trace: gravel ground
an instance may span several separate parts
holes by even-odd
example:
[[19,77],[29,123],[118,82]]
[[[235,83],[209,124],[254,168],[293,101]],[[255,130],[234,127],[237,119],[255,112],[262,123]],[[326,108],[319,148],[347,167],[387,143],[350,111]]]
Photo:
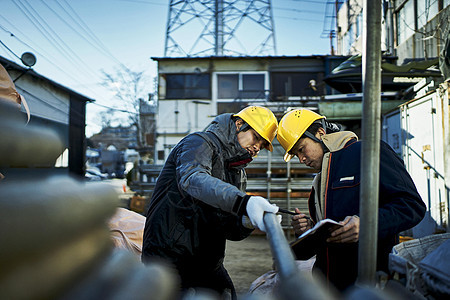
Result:
[[252,282],[260,276],[269,271],[272,270],[273,262],[269,242],[265,235],[252,235],[240,242],[227,241],[226,255],[225,258],[224,265],[232,279],[238,295],[246,294],[247,293]]

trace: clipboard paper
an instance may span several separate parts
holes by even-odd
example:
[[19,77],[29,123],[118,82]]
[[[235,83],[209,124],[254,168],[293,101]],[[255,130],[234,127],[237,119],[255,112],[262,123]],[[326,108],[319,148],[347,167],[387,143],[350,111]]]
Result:
[[330,219],[325,219],[320,221],[312,228],[306,231],[294,241],[290,243],[291,248],[298,259],[308,259],[312,257],[316,252],[318,247],[322,247],[326,245],[326,239],[330,236],[331,232],[344,225],[342,225],[335,221]]

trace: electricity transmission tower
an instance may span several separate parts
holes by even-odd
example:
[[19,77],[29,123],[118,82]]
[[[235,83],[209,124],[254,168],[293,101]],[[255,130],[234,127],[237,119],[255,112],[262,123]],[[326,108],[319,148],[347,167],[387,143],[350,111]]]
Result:
[[213,55],[217,56],[248,55],[276,55],[274,25],[271,4],[271,0],[170,0],[169,11],[166,33],[164,57],[193,56],[206,56]]

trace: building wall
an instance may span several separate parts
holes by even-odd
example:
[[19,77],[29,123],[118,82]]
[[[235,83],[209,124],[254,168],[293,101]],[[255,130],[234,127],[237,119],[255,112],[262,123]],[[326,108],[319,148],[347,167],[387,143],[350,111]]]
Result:
[[[388,1],[382,1],[381,49],[386,53],[398,56],[398,64],[402,64],[409,59],[432,58],[438,57],[439,53],[442,49],[443,41],[441,39],[443,31],[448,27],[450,0],[432,0],[428,1],[402,0],[392,0]],[[340,8],[337,14],[338,31],[337,38],[337,51],[338,55],[349,55],[362,54],[364,45],[362,36],[363,30],[363,0],[347,0]]]
[[[158,100],[156,152],[155,157],[157,162],[162,164],[172,148],[185,136],[190,133],[203,130],[218,114],[227,113],[235,113],[249,104],[271,105],[276,108],[278,101],[284,102],[284,107],[300,104],[290,104],[293,99],[308,99],[331,93],[331,89],[327,87],[323,81],[324,77],[336,66],[348,57],[300,56],[298,57],[272,57],[210,58],[162,59],[158,60]],[[195,81],[201,82],[196,86]]]
[[[398,23],[402,22],[404,14],[403,11],[406,10],[411,13],[413,12],[414,6],[408,9],[407,10],[404,6],[397,9],[396,18],[397,25],[396,46],[396,51],[399,63],[401,63],[406,59],[429,58],[437,58],[444,44],[443,33],[446,28],[448,30],[450,14],[450,0],[446,7],[438,13],[435,8],[431,10],[428,21],[425,19],[421,21],[417,20],[418,26],[426,21],[426,25],[421,27],[416,30],[412,30],[407,26],[412,26],[415,24],[408,24],[399,28]],[[410,0],[404,5],[410,5],[411,1]],[[431,1],[433,4],[437,5],[437,2]]]
[[98,148],[105,149],[112,145],[118,150],[122,151],[127,149],[129,147],[137,147],[136,134],[136,129],[134,126],[130,126],[126,127],[119,126],[117,127],[107,127],[102,129],[100,133],[93,135],[90,139],[95,147]]
[[362,53],[362,34],[363,28],[362,17],[362,13],[363,0],[351,0],[345,2],[340,8],[337,14],[337,21],[338,25],[337,34],[337,55],[353,55]]
[[[43,80],[35,77],[28,76],[25,74],[18,79],[15,83],[17,91],[24,96],[30,109],[31,115],[68,125],[69,123],[70,100],[70,96],[68,93],[57,88]],[[19,76],[21,73],[13,70],[9,70],[10,75],[13,79]]]

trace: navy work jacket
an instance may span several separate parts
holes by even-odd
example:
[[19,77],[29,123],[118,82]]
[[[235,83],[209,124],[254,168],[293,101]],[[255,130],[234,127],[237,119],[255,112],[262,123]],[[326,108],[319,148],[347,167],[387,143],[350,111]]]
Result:
[[[415,186],[402,161],[389,145],[381,140],[380,151],[378,233],[377,270],[388,271],[388,256],[393,246],[398,243],[398,233],[411,228],[419,223],[423,219],[426,208]],[[341,221],[347,216],[359,215],[361,174],[360,170],[361,142],[353,138],[340,150],[330,153],[325,195],[325,206],[322,210],[325,218]],[[330,282],[340,290],[344,290],[355,282],[358,270],[358,243],[326,243],[314,251],[316,255],[315,269],[320,269]],[[314,188],[309,199],[310,216],[316,216],[314,201]]]

